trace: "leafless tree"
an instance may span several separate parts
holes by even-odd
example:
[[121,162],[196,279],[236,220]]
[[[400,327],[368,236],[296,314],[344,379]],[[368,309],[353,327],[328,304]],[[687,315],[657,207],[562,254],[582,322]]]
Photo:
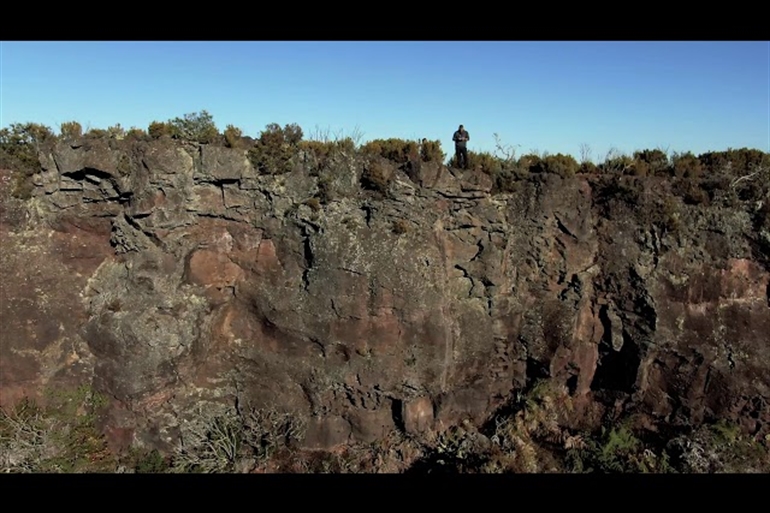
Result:
[[590,146],[586,143],[582,143],[580,146],[580,150],[581,164],[585,164],[591,162],[592,158],[592,151]]

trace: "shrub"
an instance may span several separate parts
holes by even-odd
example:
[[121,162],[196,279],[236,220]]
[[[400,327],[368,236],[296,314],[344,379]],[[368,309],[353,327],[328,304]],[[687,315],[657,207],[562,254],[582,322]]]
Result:
[[229,472],[233,471],[244,444],[244,430],[241,420],[235,412],[229,412],[224,415],[213,415],[198,411],[199,418],[189,430],[189,434],[183,437],[183,443],[177,448],[172,461],[172,470],[187,473],[194,472],[208,473]]
[[511,171],[504,170],[494,175],[494,180],[492,192],[493,194],[515,192],[516,190],[514,184],[518,181],[528,178],[528,172],[517,168]]
[[697,157],[690,152],[679,154],[675,154],[672,158],[672,166],[673,174],[678,178],[696,178],[701,176],[702,172],[702,164],[698,157]]
[[323,175],[317,175],[318,179],[317,184],[318,190],[315,197],[319,199],[320,203],[326,205],[332,200],[333,196],[333,179],[328,173]]
[[115,462],[109,453],[105,438],[97,426],[97,416],[101,414],[107,398],[82,385],[77,390],[53,389],[46,390],[46,406],[41,407],[31,401],[25,401],[9,412],[0,408],[0,472],[61,472],[65,473],[102,472],[113,469]]
[[602,173],[619,174],[626,174],[633,166],[633,159],[627,155],[621,153],[615,150],[610,150],[604,162],[599,165],[599,169]]
[[134,461],[134,469],[137,474],[151,474],[164,473],[168,471],[170,467],[169,462],[156,449],[154,449],[148,452],[136,454]]
[[420,151],[419,144],[415,141],[411,141],[395,138],[377,139],[368,142],[362,146],[361,151],[366,157],[381,157],[397,164],[404,164],[411,160],[418,160],[420,156]]
[[225,143],[227,147],[234,148],[241,148],[243,145],[243,133],[241,129],[229,124],[226,128],[224,132]]
[[556,174],[564,178],[574,176],[581,166],[578,163],[572,156],[559,153],[555,155],[548,155],[541,161],[545,172],[548,173]]
[[117,165],[117,169],[118,173],[122,176],[129,176],[134,168],[134,165],[131,158],[126,154],[124,153],[120,155],[119,160]]
[[633,152],[633,173],[639,176],[647,176],[649,175],[656,176],[669,175],[671,167],[668,156],[666,153],[658,149],[652,150],[645,150]]
[[65,122],[60,125],[60,132],[63,138],[72,139],[82,137],[83,133],[81,124],[75,121]]
[[691,180],[685,179],[676,190],[681,196],[686,205],[694,205],[709,204],[712,197],[717,197],[716,191],[712,184],[706,184],[705,188],[699,186]]
[[375,160],[368,163],[364,168],[361,179],[361,184],[365,189],[372,190],[382,193],[387,193],[393,178],[392,170],[387,167],[381,162]]
[[543,167],[542,160],[540,156],[534,153],[530,153],[521,156],[518,160],[518,167],[529,172],[542,172]]
[[334,141],[305,140],[298,142],[298,148],[303,151],[314,161],[310,171],[312,175],[316,175],[323,169],[327,168],[330,164],[333,158],[344,153],[352,155],[355,151],[355,143],[352,138],[348,137]]
[[126,131],[125,137],[128,139],[139,140],[145,140],[149,138],[149,134],[145,131],[137,127],[133,127]]
[[702,154],[698,157],[704,171],[708,171],[710,174],[723,173],[734,176],[744,174],[750,172],[753,167],[762,165],[763,161],[767,158],[767,154],[759,150],[753,149],[744,148],[740,149],[731,149],[721,152],[709,152]]
[[153,139],[158,139],[165,136],[171,137],[174,131],[173,126],[167,122],[162,122],[154,121],[149,124],[148,131],[149,136]]
[[211,143],[216,141],[220,134],[213,120],[212,115],[205,110],[198,112],[185,114],[182,118],[178,117],[170,121],[172,132],[172,137],[187,141],[191,141],[206,144]]
[[519,158],[518,167],[521,169],[531,173],[542,174],[555,174],[564,177],[574,176],[582,167],[572,156],[559,153],[554,155],[544,154],[542,156],[534,153],[530,153]]
[[670,473],[676,471],[666,450],[656,451],[647,446],[628,429],[622,426],[609,429],[603,428],[599,437],[589,436],[579,437],[580,441],[576,447],[572,447],[567,451],[566,458],[569,469],[573,472],[624,473]]
[[33,185],[30,178],[41,169],[38,152],[44,147],[57,139],[49,127],[33,123],[15,123],[6,128],[0,130],[0,166],[14,171],[15,173],[12,195],[21,199],[29,199],[32,195]]
[[[473,170],[480,171],[491,176],[495,176],[502,171],[504,167],[502,159],[488,152],[478,152],[468,151],[468,167]],[[448,162],[448,167],[457,167],[456,155],[453,155]]]
[[119,123],[107,128],[108,137],[118,139],[123,139],[126,134],[125,130]]
[[423,139],[420,148],[420,157],[423,162],[444,162],[446,158],[446,154],[442,149],[440,140],[432,140]]
[[249,157],[254,167],[264,174],[282,174],[292,171],[292,158],[297,154],[299,145],[303,137],[303,130],[296,124],[288,124],[281,128],[277,123],[270,123],[261,133],[253,148],[249,150]]
[[493,134],[495,140],[496,152],[503,163],[505,168],[516,168],[518,163],[517,161],[516,154],[518,145],[504,144],[498,134]]
[[680,231],[682,224],[682,210],[678,202],[674,197],[667,196],[656,204],[651,206],[651,210],[648,214],[652,223],[662,230],[663,233],[676,235]]
[[4,152],[7,156],[13,157],[24,162],[26,164],[32,164],[37,168],[38,162],[37,151],[46,143],[56,140],[56,137],[49,127],[43,125],[32,123],[15,123],[6,128],[0,130],[0,151]]
[[667,445],[675,451],[683,472],[696,473],[767,473],[770,468],[770,452],[766,443],[770,440],[766,435],[764,443],[743,431],[740,426],[732,422],[720,419],[716,424],[705,424],[686,436],[682,435],[670,441]]
[[592,162],[583,162],[578,170],[578,173],[583,174],[594,174],[598,172],[598,167]]
[[94,128],[86,131],[85,137],[92,139],[98,139],[105,138],[109,137],[109,132],[105,129]]
[[675,157],[674,162],[675,175],[683,182],[677,184],[678,193],[683,196],[688,203],[697,204],[708,202],[732,208],[738,207],[747,202],[765,201],[768,191],[767,179],[770,171],[770,154],[756,150],[744,149],[705,153],[696,158],[690,153]]
[[282,413],[270,407],[270,409],[252,409],[242,412],[231,410],[219,415],[199,410],[176,450],[171,463],[171,470],[177,472],[197,472],[210,473],[235,471],[241,461],[253,458],[258,462],[264,462],[273,456],[277,450],[290,447],[304,436],[305,424],[302,420],[288,413]]

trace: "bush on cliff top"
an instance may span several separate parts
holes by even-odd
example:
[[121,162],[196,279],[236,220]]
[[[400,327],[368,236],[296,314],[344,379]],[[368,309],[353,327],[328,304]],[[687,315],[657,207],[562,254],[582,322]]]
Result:
[[[48,127],[36,123],[14,124],[0,131],[0,165],[15,171],[14,194],[18,197],[29,198],[33,188],[30,177],[41,170],[37,154],[43,143],[84,136],[90,139],[104,137],[136,140],[157,139],[163,137],[205,144],[218,144],[232,148],[248,149],[251,162],[263,174],[281,174],[290,171],[300,159],[310,174],[316,175],[331,165],[335,156],[356,154],[371,163],[373,158],[382,158],[399,166],[407,164],[419,167],[420,162],[444,162],[446,157],[439,140],[374,139],[360,146],[351,137],[332,139],[326,136],[304,141],[302,128],[295,124],[288,124],[282,127],[275,123],[268,124],[256,140],[244,135],[241,129],[228,124],[223,134],[219,132],[210,113],[204,110],[161,122],[153,120],[146,131],[135,128],[126,131],[118,124],[106,129],[91,129],[85,135],[79,121],[61,123],[61,136],[57,137]],[[585,148],[580,163],[570,155],[529,154],[516,159],[510,150],[504,158],[487,152],[468,151],[470,168],[492,175],[496,191],[510,191],[516,181],[531,173],[570,177],[577,173],[668,177],[684,181],[674,188],[689,203],[699,204],[718,200],[727,205],[761,200],[765,191],[763,170],[770,168],[770,154],[756,149],[732,149],[704,153],[697,156],[690,152],[669,154],[661,149],[647,149],[636,151],[630,156],[611,149],[604,161],[595,164],[587,159]],[[447,162],[448,166],[457,167],[453,155]],[[371,177],[378,178],[381,173],[375,172]],[[504,149],[498,141],[498,151]]]
[[42,124],[30,123],[16,123],[0,130],[0,167],[12,170],[16,172],[13,185],[12,194],[16,197],[22,199],[29,199],[32,195],[33,185],[31,181],[34,174],[40,172],[41,168],[38,152],[56,140],[56,137],[50,128]]
[[264,174],[283,174],[291,171],[293,157],[298,154],[299,145],[304,135],[302,129],[296,124],[288,124],[282,127],[276,123],[271,123],[262,131],[253,148],[249,150],[249,157],[255,168]]

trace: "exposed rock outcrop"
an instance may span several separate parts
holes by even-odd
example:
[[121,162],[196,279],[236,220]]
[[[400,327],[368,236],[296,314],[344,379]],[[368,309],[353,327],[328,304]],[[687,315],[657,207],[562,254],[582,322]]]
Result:
[[[292,172],[275,176],[259,176],[242,150],[161,140],[152,143],[98,140],[80,144],[61,143],[40,158],[45,170],[37,176],[27,224],[3,222],[1,400],[6,403],[51,384],[88,382],[111,400],[104,426],[115,446],[137,444],[168,450],[174,447],[194,409],[201,404],[276,406],[306,421],[304,447],[329,449],[351,441],[374,442],[400,430],[418,438],[467,421],[479,426],[516,394],[542,378],[566,389],[575,408],[558,421],[568,428],[586,429],[626,412],[645,428],[699,424],[710,419],[738,419],[749,434],[770,433],[770,272],[756,252],[757,225],[746,211],[686,205],[668,192],[666,179],[651,178],[538,175],[515,183],[512,192],[493,195],[489,176],[425,163],[408,175],[392,166],[393,181],[385,197],[357,186],[364,166],[354,156],[329,171],[335,194],[318,209],[305,201],[319,193],[319,180],[298,164]],[[629,186],[639,193],[629,200],[606,189]],[[6,199],[5,212],[19,207]]]

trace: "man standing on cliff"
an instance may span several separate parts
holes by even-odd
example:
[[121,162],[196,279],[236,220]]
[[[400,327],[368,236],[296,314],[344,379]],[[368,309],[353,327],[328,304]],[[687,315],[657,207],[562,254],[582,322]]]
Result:
[[466,143],[469,139],[469,133],[465,130],[463,125],[460,125],[458,129],[453,136],[453,140],[455,143],[455,159],[458,166],[463,169],[468,169],[468,156]]

